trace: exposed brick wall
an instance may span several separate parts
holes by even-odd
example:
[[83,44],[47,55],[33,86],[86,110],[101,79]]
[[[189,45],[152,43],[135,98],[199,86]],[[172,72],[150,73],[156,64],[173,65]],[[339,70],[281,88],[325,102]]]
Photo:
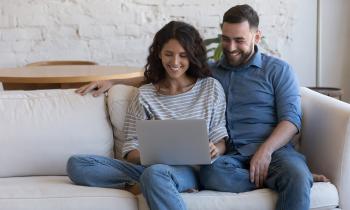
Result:
[[269,35],[267,40],[275,40],[278,36],[279,42],[270,42],[271,49],[278,54],[279,45],[291,40],[286,39],[289,30],[293,23],[293,13],[294,1],[270,0],[261,1],[207,0],[0,0],[0,67],[10,67],[21,66],[28,63],[41,60],[64,59],[81,59],[92,60],[104,65],[120,65],[143,66],[154,33],[170,20],[181,20],[189,22],[198,28],[204,38],[214,37],[220,32],[219,26],[223,13],[234,4],[248,3],[255,7],[262,16],[261,24]]

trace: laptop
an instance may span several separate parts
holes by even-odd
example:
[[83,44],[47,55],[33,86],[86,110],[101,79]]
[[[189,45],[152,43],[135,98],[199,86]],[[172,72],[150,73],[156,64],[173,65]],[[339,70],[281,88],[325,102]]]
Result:
[[136,131],[139,142],[140,159],[142,165],[164,164],[171,165],[198,165],[211,164],[214,160],[211,159],[209,151],[209,140],[207,131],[206,122],[204,119],[188,119],[184,120],[140,120],[136,121]]

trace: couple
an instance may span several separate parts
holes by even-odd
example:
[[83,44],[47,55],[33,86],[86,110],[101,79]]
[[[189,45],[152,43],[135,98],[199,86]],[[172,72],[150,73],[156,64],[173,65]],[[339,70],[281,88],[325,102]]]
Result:
[[[293,136],[300,131],[301,121],[301,110],[298,84],[290,66],[285,62],[261,53],[256,45],[260,40],[261,34],[258,28],[259,18],[255,10],[247,5],[238,5],[230,9],[224,14],[222,29],[222,46],[224,55],[220,61],[209,66],[206,62],[206,51],[198,31],[190,25],[182,22],[172,21],[157,32],[149,49],[149,54],[145,68],[144,83],[139,89],[138,93],[132,100],[127,111],[124,128],[126,138],[123,149],[125,161],[90,155],[75,155],[70,158],[67,165],[68,175],[74,183],[82,185],[127,189],[140,182],[142,192],[150,208],[155,210],[170,209],[187,209],[179,193],[199,188],[203,189],[230,192],[242,192],[249,191],[262,187],[267,187],[279,192],[276,209],[281,210],[295,209],[302,210],[310,209],[310,190],[313,182],[313,178],[302,155],[295,151],[290,142]],[[195,172],[191,166],[173,166],[158,164],[147,167],[141,165],[135,126],[135,121],[141,119],[187,119],[189,118],[206,119],[207,125],[211,157],[221,155],[213,164],[201,166],[199,172]],[[93,94],[98,95],[112,87],[112,80],[92,83],[77,90],[81,95],[98,88]],[[327,178],[320,176],[315,176],[321,181]]]

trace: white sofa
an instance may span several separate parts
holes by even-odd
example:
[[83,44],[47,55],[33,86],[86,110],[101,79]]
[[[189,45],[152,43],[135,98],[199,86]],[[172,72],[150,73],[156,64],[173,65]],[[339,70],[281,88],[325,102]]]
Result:
[[[144,210],[148,209],[144,198],[140,195],[136,196],[126,191],[115,189],[79,186],[73,184],[66,175],[65,165],[69,156],[75,154],[95,154],[119,157],[123,134],[121,130],[125,113],[130,97],[136,89],[130,86],[116,85],[108,93],[108,97],[79,96],[72,90],[9,91],[0,91],[0,210],[37,210],[41,209],[60,210],[82,209],[87,210],[132,210],[137,209]],[[311,209],[337,209],[350,210],[350,180],[350,147],[349,131],[350,105],[317,93],[306,88],[301,88],[302,97],[303,119],[301,142],[301,150],[307,157],[310,167],[313,172],[323,173],[331,179],[333,184],[329,183],[314,183],[311,194]],[[182,195],[189,209],[212,210],[223,210],[227,209],[238,210],[270,210],[274,209],[277,194],[267,189],[261,189],[250,192],[237,194],[211,191],[202,191],[198,193],[183,193]]]

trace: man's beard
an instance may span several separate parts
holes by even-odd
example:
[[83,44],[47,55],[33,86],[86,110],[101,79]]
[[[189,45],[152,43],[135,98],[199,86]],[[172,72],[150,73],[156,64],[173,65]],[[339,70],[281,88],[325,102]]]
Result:
[[[253,55],[254,51],[254,45],[252,46],[249,52],[244,52],[240,50],[236,50],[231,52],[224,49],[223,52],[223,53],[226,58],[226,59],[231,66],[237,67],[246,63],[250,58]],[[233,57],[233,54],[237,54],[235,55]]]

